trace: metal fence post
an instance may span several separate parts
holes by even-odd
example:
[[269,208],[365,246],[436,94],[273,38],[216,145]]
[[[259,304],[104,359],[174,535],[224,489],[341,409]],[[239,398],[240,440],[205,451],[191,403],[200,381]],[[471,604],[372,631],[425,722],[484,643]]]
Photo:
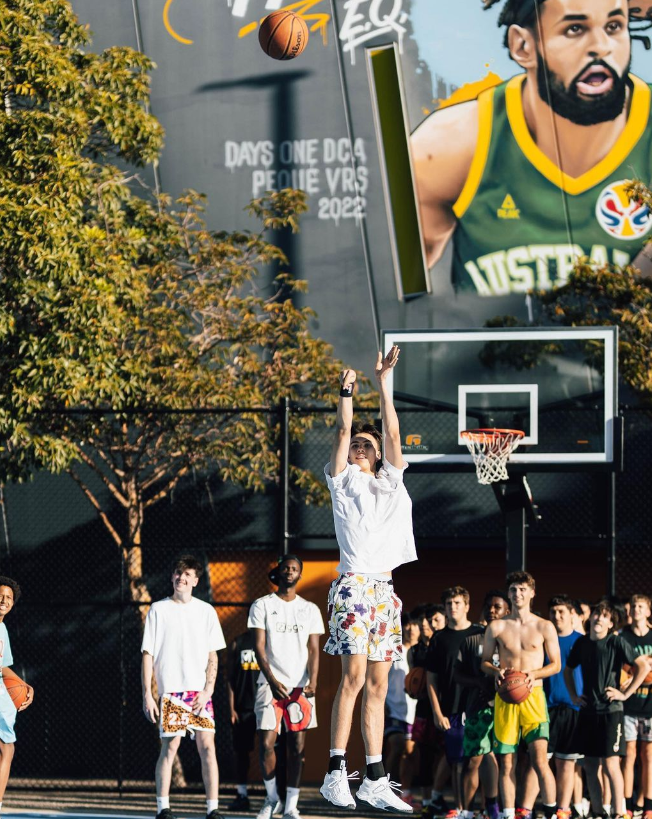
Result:
[[284,555],[289,553],[289,520],[290,484],[289,476],[290,470],[290,441],[289,426],[291,407],[289,398],[285,397],[279,407],[280,421],[280,469],[279,482],[281,505],[281,511],[279,525],[279,546],[280,554]]

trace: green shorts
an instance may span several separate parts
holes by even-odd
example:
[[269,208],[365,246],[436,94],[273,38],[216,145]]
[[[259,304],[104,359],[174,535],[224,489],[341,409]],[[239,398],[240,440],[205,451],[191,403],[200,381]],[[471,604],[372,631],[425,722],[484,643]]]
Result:
[[463,749],[463,754],[465,758],[485,755],[491,753],[492,749],[493,729],[493,707],[487,707],[472,715],[467,715],[464,728]]

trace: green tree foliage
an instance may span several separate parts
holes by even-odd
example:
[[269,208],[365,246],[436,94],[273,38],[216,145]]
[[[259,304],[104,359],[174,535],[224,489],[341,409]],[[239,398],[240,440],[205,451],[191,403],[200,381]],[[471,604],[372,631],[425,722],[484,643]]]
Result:
[[[545,323],[560,324],[567,326],[593,326],[616,325],[619,330],[619,348],[618,353],[620,377],[647,403],[652,401],[652,280],[641,276],[638,270],[630,266],[622,268],[612,265],[596,266],[585,259],[577,263],[566,285],[551,291],[536,294],[544,312]],[[592,348],[589,344],[586,355],[591,358]]]
[[[179,200],[152,196],[134,169],[156,160],[163,138],[161,127],[147,111],[150,60],[128,48],[112,48],[98,55],[87,52],[88,35],[64,0],[6,0],[0,7],[0,74],[5,111],[0,113],[0,357],[0,432],[6,441],[1,462],[5,479],[23,479],[36,467],[71,473],[124,554],[133,600],[150,600],[142,574],[142,531],[146,511],[162,499],[191,471],[216,470],[223,478],[260,491],[279,474],[278,416],[267,412],[232,413],[234,407],[274,409],[284,398],[314,402],[331,401],[341,364],[333,359],[332,348],[310,334],[311,309],[297,307],[295,297],[306,285],[283,272],[262,278],[259,271],[282,270],[288,260],[268,238],[270,231],[297,230],[297,218],[306,208],[303,193],[285,190],[250,203],[256,231],[209,232],[202,221],[203,198],[191,191]],[[295,467],[291,476],[310,501],[323,498],[324,489],[314,475]],[[299,440],[315,420],[308,412],[292,416],[291,436]]]

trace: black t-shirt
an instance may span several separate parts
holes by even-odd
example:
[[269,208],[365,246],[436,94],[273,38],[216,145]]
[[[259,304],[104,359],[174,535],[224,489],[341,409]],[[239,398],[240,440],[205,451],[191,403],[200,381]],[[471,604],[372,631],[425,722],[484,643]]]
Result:
[[465,709],[465,690],[454,682],[454,671],[461,645],[467,637],[482,633],[483,628],[474,624],[465,629],[455,630],[447,627],[435,633],[431,639],[426,660],[426,666],[427,670],[434,673],[437,679],[437,692],[442,713],[447,717],[453,714],[462,713]]
[[[648,717],[652,716],[652,686],[643,683],[624,704],[624,710],[626,715],[633,716],[641,716]],[[622,638],[633,647],[637,656],[652,655],[652,629],[644,636],[638,636],[628,627],[621,632]]]
[[[409,649],[407,657],[410,669],[418,667],[425,668],[428,649],[428,645],[420,640],[416,644]],[[431,707],[426,689],[421,697],[417,701],[415,716],[427,718],[431,716]]]
[[472,715],[487,707],[495,696],[495,679],[484,674],[481,669],[485,630],[483,627],[481,632],[467,636],[460,647],[456,667],[457,671],[465,676],[476,678],[482,683],[482,687],[464,687],[465,699],[465,706],[464,710],[467,715]]
[[619,688],[621,670],[623,663],[633,664],[637,656],[633,647],[619,635],[611,634],[601,640],[591,640],[588,635],[581,636],[574,644],[567,659],[566,666],[572,668],[581,667],[584,686],[583,695],[587,702],[587,710],[604,713],[623,711],[623,702],[617,701],[609,703],[604,692],[607,687]]
[[253,712],[256,694],[257,682],[260,672],[254,649],[254,636],[248,631],[237,637],[230,648],[232,652],[229,681],[234,693],[235,710],[240,714]]

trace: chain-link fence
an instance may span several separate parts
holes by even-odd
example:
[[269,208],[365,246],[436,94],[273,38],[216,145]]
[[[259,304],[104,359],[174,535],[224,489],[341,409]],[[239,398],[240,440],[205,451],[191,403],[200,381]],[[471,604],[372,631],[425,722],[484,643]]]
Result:
[[[151,788],[158,747],[157,728],[146,723],[141,713],[140,650],[143,606],[132,601],[122,554],[86,498],[69,476],[38,473],[30,483],[4,487],[1,569],[21,581],[25,595],[7,619],[18,673],[36,687],[34,706],[18,717],[18,747],[12,771],[12,786],[61,787]],[[263,493],[254,493],[218,480],[216,475],[186,476],[171,496],[148,510],[143,529],[143,574],[153,601],[169,594],[169,567],[172,556],[189,551],[203,560],[208,570],[197,591],[201,598],[215,602],[228,642],[245,629],[249,602],[270,591],[266,574],[285,542],[291,550],[335,548],[331,507],[307,504],[301,490],[284,491],[282,475]],[[493,494],[477,484],[471,473],[408,474],[405,479],[413,501],[415,533],[425,572],[433,571],[442,549],[487,543],[499,548],[504,536],[503,522]],[[652,591],[652,562],[649,557],[652,505],[647,501],[652,480],[652,412],[625,410],[625,471],[617,476],[618,590],[622,595],[637,589]],[[528,478],[545,517],[530,533],[533,548],[591,546],[595,560],[604,561],[609,524],[605,508],[605,476],[580,473],[531,473]],[[321,474],[330,449],[332,432],[320,418],[300,444],[291,444],[288,462]],[[218,756],[223,781],[233,781],[233,753],[229,730],[217,730]],[[182,743],[181,757],[187,782],[200,786],[199,762],[189,743]],[[222,661],[214,701],[218,723],[228,712],[224,665]],[[447,424],[451,420],[431,412],[421,424]],[[460,580],[464,582],[464,552],[459,553]],[[551,560],[560,560],[559,552],[550,552]]]

